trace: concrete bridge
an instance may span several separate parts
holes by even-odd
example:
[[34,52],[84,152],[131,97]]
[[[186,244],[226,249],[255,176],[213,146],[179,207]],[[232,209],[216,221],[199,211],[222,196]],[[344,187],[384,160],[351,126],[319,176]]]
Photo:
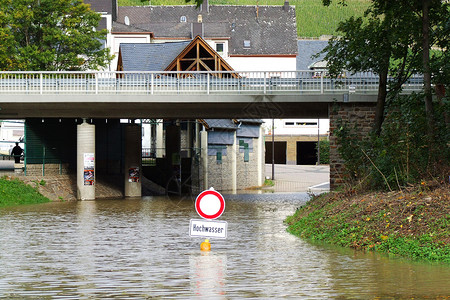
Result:
[[[221,71],[205,72],[166,72],[0,72],[0,119],[24,119],[28,120],[45,119],[134,119],[165,118],[169,119],[230,118],[330,118],[330,128],[331,132],[338,117],[361,124],[361,134],[368,133],[372,124],[379,80],[371,74],[344,74],[338,79],[327,78],[323,72],[318,77],[316,72],[311,71],[261,72],[225,72]],[[89,192],[90,187],[84,184],[87,159],[82,153],[95,153],[95,131],[89,123],[78,124],[77,145],[77,178],[80,182],[79,191],[79,199],[95,198],[95,192]],[[331,147],[330,181],[332,186],[339,184],[341,167],[332,136]],[[421,91],[422,85],[420,78],[413,78],[404,85],[404,92]],[[131,158],[140,155],[140,147],[136,147],[126,156],[127,165],[125,171],[132,165],[139,165],[141,161]],[[130,144],[135,144],[141,137],[137,129],[131,129],[124,138]],[[134,191],[127,195],[135,195]]]

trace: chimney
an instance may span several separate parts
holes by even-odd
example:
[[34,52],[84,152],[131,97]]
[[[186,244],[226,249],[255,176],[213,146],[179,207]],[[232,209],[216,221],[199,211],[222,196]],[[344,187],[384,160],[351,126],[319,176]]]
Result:
[[283,10],[287,12],[288,10],[289,12],[289,1],[287,0],[285,0],[283,7]]
[[209,4],[208,0],[203,0],[202,4],[200,6],[200,10],[203,14],[203,12],[205,13],[209,13]]
[[117,21],[118,11],[118,7],[117,0],[112,0],[112,21],[115,22]]
[[204,35],[203,28],[203,23],[192,23],[191,26],[191,37],[192,39],[196,37],[197,36],[199,36],[203,38],[203,33]]

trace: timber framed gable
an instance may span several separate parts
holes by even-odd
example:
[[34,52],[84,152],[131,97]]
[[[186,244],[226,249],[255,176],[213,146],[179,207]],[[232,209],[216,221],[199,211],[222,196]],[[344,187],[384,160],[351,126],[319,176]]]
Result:
[[[202,37],[196,36],[190,43],[168,66],[164,71],[194,71],[192,72],[201,71],[235,71]],[[238,77],[238,74],[232,73],[232,77]]]

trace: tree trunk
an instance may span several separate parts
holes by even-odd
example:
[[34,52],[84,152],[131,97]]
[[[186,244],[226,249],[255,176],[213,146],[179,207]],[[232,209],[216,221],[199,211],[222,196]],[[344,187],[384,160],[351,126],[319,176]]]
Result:
[[425,107],[426,115],[428,123],[428,133],[430,144],[434,139],[434,119],[432,97],[431,81],[430,60],[430,28],[429,11],[431,0],[422,0],[422,41],[423,55],[422,59],[423,67],[424,84],[425,100]]
[[377,102],[375,114],[375,120],[374,131],[377,136],[379,136],[381,132],[382,122],[383,124],[384,118],[384,110],[386,101],[387,93],[387,84],[388,68],[386,67],[379,75],[379,84],[378,89]]

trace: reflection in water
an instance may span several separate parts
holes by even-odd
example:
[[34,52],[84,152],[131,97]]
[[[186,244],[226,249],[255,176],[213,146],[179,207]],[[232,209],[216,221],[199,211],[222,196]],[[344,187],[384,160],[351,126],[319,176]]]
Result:
[[194,199],[170,199],[162,197],[122,200],[105,200],[65,203],[54,203],[6,208],[0,209],[0,298],[71,298],[75,299],[118,298],[209,298],[222,299],[247,297],[274,298],[280,297],[313,299],[332,298],[403,298],[444,297],[449,295],[450,266],[436,264],[414,263],[370,253],[366,254],[322,245],[313,245],[286,233],[283,219],[305,202],[307,194],[262,194],[258,195],[225,195],[226,209],[220,220],[228,221],[228,236],[226,240],[212,239],[212,252],[200,252],[199,246],[203,238],[189,238],[189,220],[199,218],[194,209]]
[[226,255],[220,255],[209,252],[201,252],[200,255],[196,254],[189,257],[190,267],[190,278],[191,290],[194,295],[198,296],[218,299],[219,298],[225,298],[225,284],[227,263],[227,259]]

